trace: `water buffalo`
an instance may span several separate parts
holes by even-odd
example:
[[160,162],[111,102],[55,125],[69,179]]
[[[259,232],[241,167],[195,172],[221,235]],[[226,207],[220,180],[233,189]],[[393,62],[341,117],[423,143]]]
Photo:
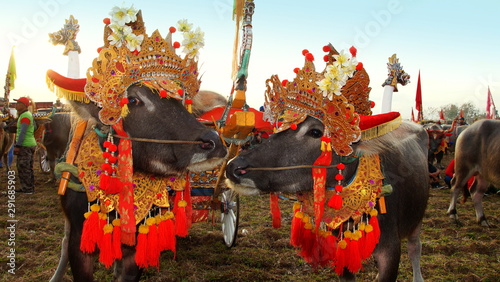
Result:
[[50,169],[50,177],[49,182],[55,182],[56,178],[54,173],[55,169],[56,161],[63,156],[67,149],[67,144],[70,139],[71,129],[71,113],[56,113],[50,117],[51,121],[44,125],[45,129],[42,143],[45,148],[46,152],[45,160],[40,160],[48,162]]
[[[217,133],[198,122],[195,117],[186,110],[180,101],[171,98],[167,99],[162,98],[147,87],[133,85],[128,88],[129,113],[123,120],[124,129],[130,137],[164,140],[202,141],[194,144],[163,144],[151,142],[132,141],[133,172],[145,172],[159,176],[180,176],[188,170],[197,171],[211,169],[220,163],[227,152]],[[51,281],[60,281],[64,275],[69,259],[74,281],[92,281],[94,262],[93,254],[83,253],[80,249],[80,244],[84,219],[84,214],[88,209],[88,202],[86,194],[68,189],[61,199],[66,221],[60,264]],[[127,245],[122,245],[123,258],[115,266],[115,276],[117,280],[135,281],[139,279],[142,271],[136,264],[134,260],[135,248]],[[98,113],[99,109],[95,104],[70,101],[74,108],[80,117],[86,118],[94,122],[96,128],[100,128],[104,125],[99,122]],[[99,138],[101,146],[106,138]]]
[[[353,162],[348,162],[342,173],[345,185],[356,173],[358,161],[357,156],[379,155],[385,183],[392,185],[393,193],[385,197],[387,212],[379,215],[380,228],[381,232],[380,241],[373,254],[377,262],[379,272],[378,277],[379,281],[396,281],[401,253],[401,243],[404,238],[408,238],[408,251],[413,269],[414,281],[423,281],[420,269],[421,244],[419,236],[428,198],[429,189],[427,165],[428,137],[422,126],[404,121],[398,128],[382,136],[353,144]],[[320,120],[309,116],[295,128],[273,134],[259,145],[248,151],[244,151],[238,156],[229,162],[226,170],[227,184],[241,194],[250,195],[274,192],[297,193],[311,193],[313,185],[310,168],[290,168],[294,166],[312,165],[321,153],[319,147],[325,127]],[[335,168],[329,168],[327,172],[326,187],[334,187],[338,182]],[[356,276],[345,267],[341,279],[354,280]],[[341,157],[334,155],[332,164],[340,163]],[[259,168],[270,168],[263,171]]]
[[475,209],[477,222],[483,226],[489,226],[485,216],[482,204],[482,199],[490,184],[496,187],[500,187],[500,172],[498,168],[500,164],[500,124],[500,120],[493,120],[486,119],[475,122],[471,125],[458,136],[456,144],[455,159],[455,173],[452,179],[452,195],[450,204],[447,213],[455,223],[460,224],[457,215],[456,204],[460,193],[466,192],[468,179],[474,176],[475,180],[469,190]]

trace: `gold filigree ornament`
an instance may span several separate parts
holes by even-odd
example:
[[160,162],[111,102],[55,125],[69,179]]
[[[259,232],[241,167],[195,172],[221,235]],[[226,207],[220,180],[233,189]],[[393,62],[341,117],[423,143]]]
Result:
[[[321,72],[316,72],[313,62],[314,57],[307,49],[302,52],[305,57],[304,67],[295,69],[296,77],[291,81],[285,80],[281,81],[276,74],[266,81],[265,104],[265,117],[272,123],[282,121],[281,126],[276,130],[280,132],[289,128],[293,129],[307,117],[311,116],[321,121],[325,126],[325,136],[331,138],[332,146],[337,154],[343,156],[349,155],[354,151],[350,145],[360,139],[361,133],[359,126],[359,116],[349,98],[361,106],[369,102],[367,98],[370,90],[367,86],[370,80],[365,84],[368,77],[361,63],[357,62],[355,55],[357,50],[352,46],[351,50],[352,58],[342,51],[338,53],[330,44],[322,49],[328,53],[324,58],[327,67]],[[345,85],[354,77],[362,81],[366,86],[353,88],[353,84]],[[354,92],[360,91],[366,98],[362,103],[356,102],[360,99]],[[349,92],[348,97],[344,96],[344,91]]]
[[[107,194],[104,190],[100,189],[99,184],[100,175],[102,172],[101,166],[105,161],[98,143],[97,134],[92,131],[83,139],[80,153],[78,155],[76,162],[78,166],[79,178],[86,190],[87,196],[89,203],[99,199],[101,213],[108,213],[114,210],[118,207],[119,199],[119,194]],[[134,172],[133,176],[134,198],[134,207],[135,223],[137,224],[143,220],[149,213],[153,206],[161,207],[165,208],[170,207],[169,200],[168,190],[183,191],[186,184],[186,179],[182,177],[160,177],[138,172]]]
[[127,87],[137,83],[155,90],[162,97],[168,97],[181,100],[187,105],[192,104],[192,98],[198,93],[200,82],[198,78],[197,58],[199,49],[204,46],[203,33],[198,29],[192,32],[191,25],[184,20],[178,21],[179,29],[184,35],[183,45],[186,55],[182,59],[174,50],[182,45],[178,42],[172,43],[172,33],[176,33],[176,28],[170,27],[168,36],[164,39],[157,29],[150,36],[146,33],[141,11],[132,8],[124,9],[115,7],[111,14],[113,19],[105,19],[104,46],[98,50],[100,54],[93,61],[92,66],[87,71],[87,82],[85,86],[85,92],[88,98],[102,108],[99,113],[99,118],[104,124],[112,125],[127,114]]

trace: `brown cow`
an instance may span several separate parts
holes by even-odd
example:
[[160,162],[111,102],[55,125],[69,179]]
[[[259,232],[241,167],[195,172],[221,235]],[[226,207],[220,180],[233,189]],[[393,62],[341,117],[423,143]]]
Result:
[[477,222],[483,226],[489,226],[483,211],[482,199],[490,184],[496,187],[500,187],[500,173],[499,169],[500,163],[500,120],[488,120],[484,119],[476,122],[470,126],[457,137],[455,156],[455,174],[452,180],[452,195],[450,205],[447,213],[456,224],[460,224],[457,217],[456,204],[459,194],[467,188],[467,181],[470,177],[475,176],[475,180],[470,189],[470,193],[475,207]]

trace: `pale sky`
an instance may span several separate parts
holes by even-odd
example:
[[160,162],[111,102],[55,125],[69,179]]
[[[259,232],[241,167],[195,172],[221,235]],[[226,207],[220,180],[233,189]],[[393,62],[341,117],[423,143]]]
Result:
[[[393,95],[392,110],[401,112],[404,118],[409,118],[414,105],[419,70],[421,75],[424,115],[426,107],[439,107],[452,103],[459,105],[470,101],[484,113],[486,107],[487,87],[491,89],[494,101],[500,106],[500,2],[480,0],[474,1],[387,0],[381,1],[365,0],[353,1],[311,0],[307,1],[255,0],[255,13],[253,17],[253,44],[249,67],[247,99],[250,106],[257,108],[264,103],[265,80],[275,73],[282,79],[294,79],[293,68],[303,66],[302,50],[307,49],[315,55],[317,71],[324,68],[322,47],[330,42],[339,51],[354,45],[358,50],[357,58],[364,66],[370,76],[371,98],[377,105],[373,110],[374,114],[380,113],[383,90],[382,84],[387,77],[387,58],[396,53],[406,73],[411,75],[411,84],[398,87],[399,91]],[[227,96],[232,88],[231,65],[235,25],[232,19],[232,0],[135,1],[17,0],[3,3],[0,21],[0,86],[3,90],[10,52],[14,44],[18,78],[11,99],[29,95],[37,101],[55,101],[56,97],[46,86],[45,73],[50,68],[66,76],[68,68],[68,58],[62,54],[63,45],[53,46],[48,40],[48,34],[59,30],[71,14],[79,21],[80,29],[77,40],[83,52],[79,55],[80,77],[85,77],[86,71],[97,54],[97,48],[103,45],[103,19],[108,17],[113,6],[141,8],[148,35],[156,29],[165,37],[170,26],[175,26],[178,20],[185,19],[205,32],[205,48],[201,51],[199,65],[203,75],[201,88],[216,91]],[[173,41],[182,41],[181,34],[175,33]]]

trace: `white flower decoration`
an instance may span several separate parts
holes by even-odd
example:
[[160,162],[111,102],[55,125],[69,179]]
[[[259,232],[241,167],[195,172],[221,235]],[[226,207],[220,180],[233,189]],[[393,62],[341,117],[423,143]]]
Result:
[[351,58],[342,50],[338,55],[334,55],[335,60],[332,64],[327,66],[325,70],[324,79],[317,82],[319,89],[323,92],[323,96],[331,100],[333,99],[333,94],[337,95],[341,95],[341,91],[342,87],[346,84],[347,80],[352,77],[356,69],[358,63],[355,57]]
[[136,50],[140,52],[141,50],[141,45],[144,38],[144,35],[136,35],[132,33],[128,35],[127,35],[125,39],[126,43],[126,47],[132,52]]
[[189,32],[191,30],[192,26],[192,24],[188,23],[189,22],[185,19],[183,19],[178,21],[178,30],[181,32]]
[[128,36],[132,34],[132,30],[131,27],[127,26],[120,26],[116,24],[113,24],[109,26],[113,32],[111,35],[109,35],[107,39],[111,41],[110,44],[112,45],[116,45],[116,47],[120,47],[125,43],[126,45],[126,40]]
[[112,22],[117,24],[118,25],[123,26],[128,23],[136,21],[137,17],[136,15],[137,15],[138,10],[134,9],[133,5],[129,8],[121,8],[117,6],[113,7],[111,12],[110,13]]

